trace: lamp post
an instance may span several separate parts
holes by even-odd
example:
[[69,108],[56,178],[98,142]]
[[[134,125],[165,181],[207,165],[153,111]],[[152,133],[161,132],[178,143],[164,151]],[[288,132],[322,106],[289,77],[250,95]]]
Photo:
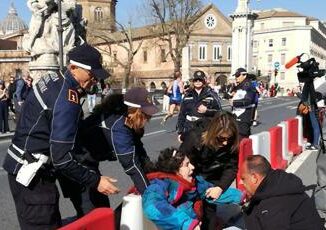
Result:
[[58,34],[59,42],[58,40],[59,46],[59,63],[60,71],[63,71],[63,44],[62,35],[63,31],[62,24],[62,6],[61,1],[63,0],[58,0],[58,29]]

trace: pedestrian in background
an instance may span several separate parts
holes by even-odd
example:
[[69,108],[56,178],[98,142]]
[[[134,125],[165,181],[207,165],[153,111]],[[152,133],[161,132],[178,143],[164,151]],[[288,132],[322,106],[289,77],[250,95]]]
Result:
[[15,112],[13,100],[14,94],[16,90],[16,86],[15,79],[11,74],[9,81],[9,85],[7,86],[8,92],[8,106],[11,112],[15,114]]
[[59,175],[70,179],[88,187],[96,188],[100,192],[106,195],[118,193],[118,188],[113,184],[116,180],[100,175],[77,162],[74,156],[75,139],[79,124],[80,115],[82,111],[80,103],[81,94],[93,84],[95,78],[105,78],[109,75],[101,66],[101,54],[94,48],[85,43],[75,48],[68,53],[69,64],[63,77],[58,73],[45,74],[35,85],[25,100],[13,139],[3,164],[3,169],[7,171],[10,189],[15,203],[18,220],[21,229],[33,230],[56,229],[61,226],[61,216],[59,210],[59,194],[56,184],[56,180]]
[[87,90],[87,95],[88,107],[89,113],[93,113],[93,110],[96,104],[96,99],[98,91],[97,83],[93,85],[92,85],[88,91]]
[[243,68],[239,68],[233,75],[235,76],[237,85],[236,84],[235,92],[230,100],[230,103],[232,107],[232,113],[235,114],[237,122],[239,128],[240,140],[243,138],[249,137],[251,134],[252,119],[255,105],[256,89],[252,85],[251,79],[248,76],[247,71]]
[[14,94],[14,98],[15,112],[16,122],[18,122],[22,108],[22,106],[26,98],[27,92],[26,94],[27,88],[27,83],[26,83],[28,76],[27,74],[23,74],[22,77],[17,79],[15,83],[16,89]]
[[178,117],[177,129],[178,131],[178,138],[181,143],[182,139],[182,135],[193,128],[196,121],[200,120],[206,117],[212,117],[219,111],[221,111],[221,106],[219,98],[217,94],[213,89],[206,85],[205,73],[199,70],[194,72],[193,79],[193,88],[189,89],[185,95],[182,101],[181,106],[181,110]]
[[114,93],[111,87],[110,83],[104,83],[104,87],[101,94],[101,98],[102,100],[106,97],[112,95]]
[[5,133],[9,131],[8,116],[8,92],[5,86],[5,82],[1,80],[0,81],[0,131],[1,133]]
[[240,167],[240,175],[248,197],[248,202],[244,207],[244,216],[246,229],[251,230],[271,230],[282,229],[301,230],[305,229],[314,230],[321,230],[325,229],[315,207],[314,200],[309,197],[305,192],[306,189],[300,178],[293,174],[287,173],[281,169],[273,170],[269,162],[262,155],[253,155],[247,157]]
[[168,90],[166,91],[170,94],[170,98],[168,114],[163,118],[161,124],[164,125],[168,119],[172,117],[174,113],[174,112],[176,108],[179,113],[180,111],[180,106],[182,99],[182,95],[184,92],[184,85],[182,81],[181,76],[182,76],[180,71],[176,71],[174,74],[174,79],[172,83],[168,86]]
[[[189,132],[184,134],[184,139],[180,147],[180,151],[188,153],[190,158],[190,162],[195,166],[195,175],[202,176],[207,181],[214,185],[213,187],[206,190],[206,198],[218,199],[222,193],[226,191],[235,179],[237,173],[238,163],[238,145],[239,137],[237,125],[235,119],[231,113],[224,111],[218,113],[211,119],[200,127],[203,129],[193,129]],[[215,230],[217,225],[216,212],[216,205],[203,201],[203,222],[201,228],[205,230]]]

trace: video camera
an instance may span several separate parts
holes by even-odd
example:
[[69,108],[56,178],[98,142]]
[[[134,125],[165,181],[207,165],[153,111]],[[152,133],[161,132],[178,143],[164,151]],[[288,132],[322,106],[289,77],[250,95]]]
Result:
[[302,54],[294,58],[285,65],[286,69],[288,69],[292,67],[294,65],[298,63],[300,64],[296,67],[303,69],[297,73],[298,78],[299,82],[304,83],[312,82],[316,77],[321,77],[325,75],[326,74],[326,70],[324,69],[319,69],[319,64],[320,63],[316,62],[315,58],[311,58],[304,62],[301,61],[301,57],[305,54]]

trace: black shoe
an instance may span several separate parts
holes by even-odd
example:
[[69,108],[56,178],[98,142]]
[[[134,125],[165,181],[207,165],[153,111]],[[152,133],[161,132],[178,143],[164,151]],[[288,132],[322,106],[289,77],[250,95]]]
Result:
[[318,146],[312,145],[308,146],[304,149],[309,150],[318,150],[319,149]]

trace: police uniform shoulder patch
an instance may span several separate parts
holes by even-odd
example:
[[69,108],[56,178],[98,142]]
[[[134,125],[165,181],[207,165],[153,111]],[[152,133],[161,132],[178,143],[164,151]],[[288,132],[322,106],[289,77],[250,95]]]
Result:
[[70,89],[68,91],[68,101],[72,102],[73,103],[79,104],[79,100],[77,91]]

